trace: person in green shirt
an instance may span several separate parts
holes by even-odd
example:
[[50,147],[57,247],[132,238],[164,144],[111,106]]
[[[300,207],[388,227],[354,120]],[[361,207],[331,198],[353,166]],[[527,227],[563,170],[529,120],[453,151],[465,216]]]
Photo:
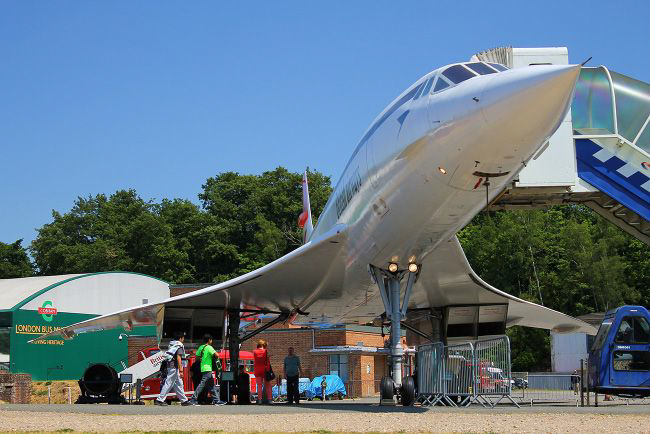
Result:
[[213,361],[216,361],[216,368],[217,372],[221,370],[221,363],[217,352],[212,346],[213,340],[211,334],[205,334],[203,340],[203,344],[198,349],[196,355],[197,359],[200,360],[201,380],[194,392],[190,401],[195,406],[198,402],[198,398],[203,390],[207,386],[210,381],[213,381],[211,393],[212,395],[212,405],[223,405],[226,403],[220,400],[219,387],[213,379]]

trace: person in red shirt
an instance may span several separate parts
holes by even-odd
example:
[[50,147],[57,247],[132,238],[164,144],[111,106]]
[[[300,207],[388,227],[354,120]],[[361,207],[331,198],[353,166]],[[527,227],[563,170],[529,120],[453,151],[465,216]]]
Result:
[[254,363],[254,374],[256,378],[258,397],[261,401],[262,404],[268,404],[272,399],[272,389],[271,382],[266,380],[266,373],[271,370],[270,360],[269,359],[267,349],[267,342],[261,338],[257,343],[257,348],[253,351]]

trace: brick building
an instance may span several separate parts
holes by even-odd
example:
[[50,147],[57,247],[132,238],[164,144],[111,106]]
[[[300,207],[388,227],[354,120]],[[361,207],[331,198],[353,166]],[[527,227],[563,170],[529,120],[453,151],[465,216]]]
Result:
[[[371,396],[379,393],[379,384],[382,377],[386,375],[388,358],[385,352],[388,338],[381,335],[381,330],[375,327],[348,325],[330,329],[315,329],[295,327],[286,324],[274,326],[242,344],[242,350],[251,351],[256,348],[257,339],[265,339],[268,343],[268,349],[272,366],[277,375],[284,377],[283,362],[289,347],[293,347],[296,353],[300,357],[304,377],[312,378],[326,374],[337,374],[344,381],[348,395],[352,397]],[[406,341],[403,337],[403,345],[406,346]]]

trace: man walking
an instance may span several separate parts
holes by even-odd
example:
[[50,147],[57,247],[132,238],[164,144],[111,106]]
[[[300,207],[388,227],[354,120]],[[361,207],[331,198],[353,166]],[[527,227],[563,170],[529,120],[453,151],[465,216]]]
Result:
[[197,350],[196,356],[198,362],[200,359],[201,380],[194,392],[190,401],[191,405],[197,405],[199,397],[204,388],[207,387],[209,382],[212,382],[212,388],[211,392],[213,405],[224,405],[225,403],[220,400],[219,393],[219,388],[214,381],[212,376],[213,368],[213,361],[215,361],[217,374],[221,369],[221,363],[216,350],[212,347],[213,337],[209,334],[204,334],[203,343]]
[[571,382],[574,393],[574,395],[578,395],[580,390],[580,375],[576,369],[571,377]]
[[165,401],[167,394],[171,391],[175,393],[177,398],[181,401],[182,406],[191,405],[184,392],[184,388],[182,378],[183,367],[182,362],[182,358],[185,354],[184,345],[184,336],[183,332],[174,332],[174,339],[170,341],[169,346],[165,354],[165,358],[164,363],[166,367],[166,374],[164,383],[159,396],[154,402],[156,405],[165,406],[169,405]]
[[300,358],[294,354],[294,347],[288,347],[288,354],[284,360],[284,373],[287,380],[287,396],[288,404],[299,404],[299,378],[301,374]]

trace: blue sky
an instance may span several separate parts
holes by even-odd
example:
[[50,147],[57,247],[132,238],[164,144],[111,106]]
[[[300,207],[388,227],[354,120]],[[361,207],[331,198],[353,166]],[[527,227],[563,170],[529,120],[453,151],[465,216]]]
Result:
[[648,54],[650,1],[470,1],[450,2],[428,1],[249,2],[91,1],[0,1],[0,147],[2,154],[0,176],[0,241],[11,242],[23,237],[27,245],[36,235],[35,229],[51,221],[51,210],[68,211],[76,197],[134,187],[144,199],[187,198],[195,201],[205,179],[221,172],[259,173],[282,165],[296,172],[309,165],[337,179],[356,143],[373,118],[405,88],[426,72],[448,63],[467,60],[475,52],[497,46],[569,46],[570,60],[577,63],[593,55],[590,65],[604,64],[614,70],[650,83],[650,62]]

